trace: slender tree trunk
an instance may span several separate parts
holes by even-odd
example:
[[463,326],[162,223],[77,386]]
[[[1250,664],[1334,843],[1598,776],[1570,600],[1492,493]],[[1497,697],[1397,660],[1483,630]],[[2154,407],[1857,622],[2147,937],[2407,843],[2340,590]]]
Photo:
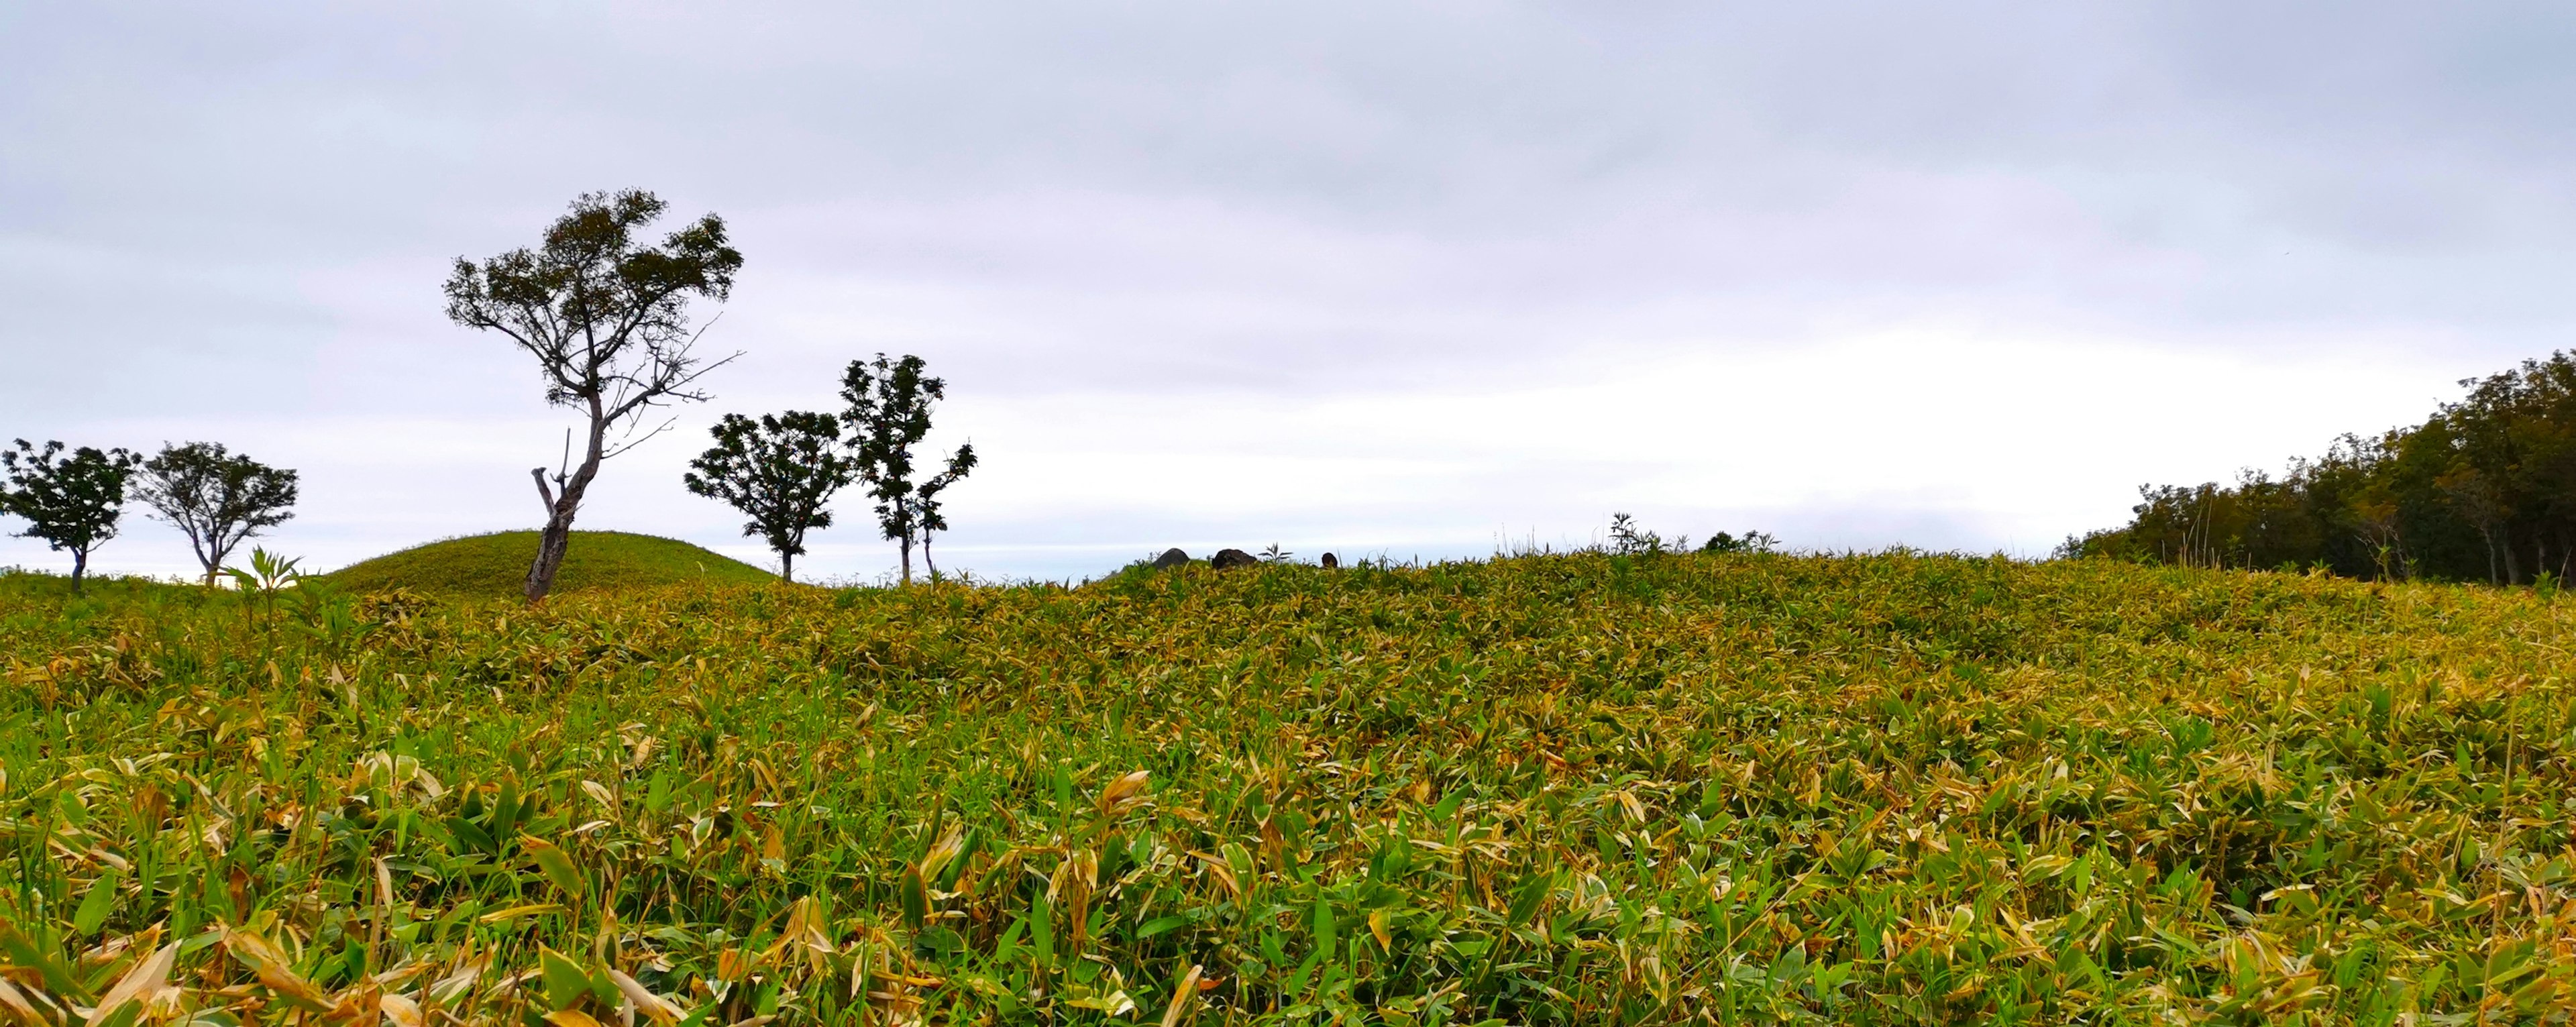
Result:
[[85,569],[88,552],[87,548],[74,548],[73,553],[75,561],[71,579],[73,590],[77,595],[82,592],[85,578]]
[[904,537],[899,540],[899,547],[901,555],[901,583],[907,586],[912,582],[912,558],[913,540],[908,532]]
[[200,561],[203,572],[203,585],[210,589],[214,587],[218,567],[222,554],[211,552],[212,538],[200,538],[198,530],[191,524],[182,524],[181,528],[190,541],[193,556]]
[[782,550],[780,554],[781,558],[781,581],[792,583],[792,566],[793,554]]
[[925,529],[922,533],[921,544],[923,559],[929,575],[936,581],[939,573],[936,568],[935,561],[932,557],[931,548],[931,532]]

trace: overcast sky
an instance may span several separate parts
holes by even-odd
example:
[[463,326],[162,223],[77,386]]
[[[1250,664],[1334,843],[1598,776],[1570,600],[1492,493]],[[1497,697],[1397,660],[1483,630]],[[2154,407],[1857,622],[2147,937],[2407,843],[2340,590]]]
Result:
[[[972,439],[985,464],[952,495],[948,561],[999,577],[1090,575],[1170,545],[1438,557],[1595,540],[1614,510],[1668,533],[1764,528],[1799,549],[1910,547],[2041,555],[2067,534],[2122,521],[2140,483],[2209,481],[2424,416],[2465,378],[2568,345],[2576,267],[2576,13],[2559,4],[1221,4],[0,4],[0,436],[138,448],[211,439],[304,474],[299,516],[263,543],[328,567],[431,538],[539,523],[528,467],[554,461],[570,416],[546,406],[529,358],[443,318],[446,264],[530,244],[576,193],[635,186],[727,220],[747,262],[705,345],[745,353],[665,435],[607,465],[579,526],[664,533],[764,561],[729,509],[684,492],[678,475],[719,413],[831,408],[839,367],[874,352],[919,353],[951,384],[934,443]],[[854,496],[799,571],[866,580],[893,566]],[[176,574],[192,566],[177,532],[136,514],[95,559],[103,572]],[[0,564],[68,567],[35,541],[5,539]]]

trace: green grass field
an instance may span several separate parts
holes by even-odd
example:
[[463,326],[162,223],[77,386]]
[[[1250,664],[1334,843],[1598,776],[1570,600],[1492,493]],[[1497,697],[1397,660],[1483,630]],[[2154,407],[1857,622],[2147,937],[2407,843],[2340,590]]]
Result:
[[[536,531],[508,531],[443,540],[381,556],[329,573],[325,579],[340,587],[362,591],[402,588],[432,594],[501,597],[519,596],[539,539]],[[575,531],[554,588],[557,593],[689,583],[750,584],[774,579],[768,571],[679,540],[623,532]]]
[[708,584],[567,593],[540,607],[411,593],[246,606],[238,595],[118,582],[70,599],[25,576],[0,577],[0,854],[11,875],[0,901],[0,1015],[38,1023],[229,1022],[812,1023],[2565,1023],[2575,987],[2574,606],[2552,594],[2299,576],[1913,556],[1580,556],[1403,569],[1132,572],[1095,585],[847,590]]

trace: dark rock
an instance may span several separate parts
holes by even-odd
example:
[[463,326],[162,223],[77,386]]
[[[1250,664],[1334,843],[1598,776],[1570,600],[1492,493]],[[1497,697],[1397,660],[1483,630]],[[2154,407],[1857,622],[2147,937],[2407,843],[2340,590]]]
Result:
[[1237,567],[1245,567],[1254,566],[1260,563],[1258,558],[1247,552],[1239,549],[1229,548],[1222,550],[1213,557],[1210,562],[1215,569],[1222,570]]
[[1187,553],[1181,549],[1176,547],[1167,550],[1153,561],[1152,566],[1158,569],[1168,569],[1182,566],[1191,562]]
[[1321,555],[1320,565],[1326,569],[1334,569],[1338,568],[1338,564],[1337,557],[1332,553],[1328,552]]

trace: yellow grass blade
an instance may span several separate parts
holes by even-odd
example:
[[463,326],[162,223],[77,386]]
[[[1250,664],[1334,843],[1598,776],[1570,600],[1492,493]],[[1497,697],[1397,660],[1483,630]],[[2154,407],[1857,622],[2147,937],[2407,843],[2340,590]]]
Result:
[[85,1021],[86,1027],[95,1027],[125,1005],[163,987],[173,966],[179,947],[178,941],[161,948],[129,970],[102,998]]

